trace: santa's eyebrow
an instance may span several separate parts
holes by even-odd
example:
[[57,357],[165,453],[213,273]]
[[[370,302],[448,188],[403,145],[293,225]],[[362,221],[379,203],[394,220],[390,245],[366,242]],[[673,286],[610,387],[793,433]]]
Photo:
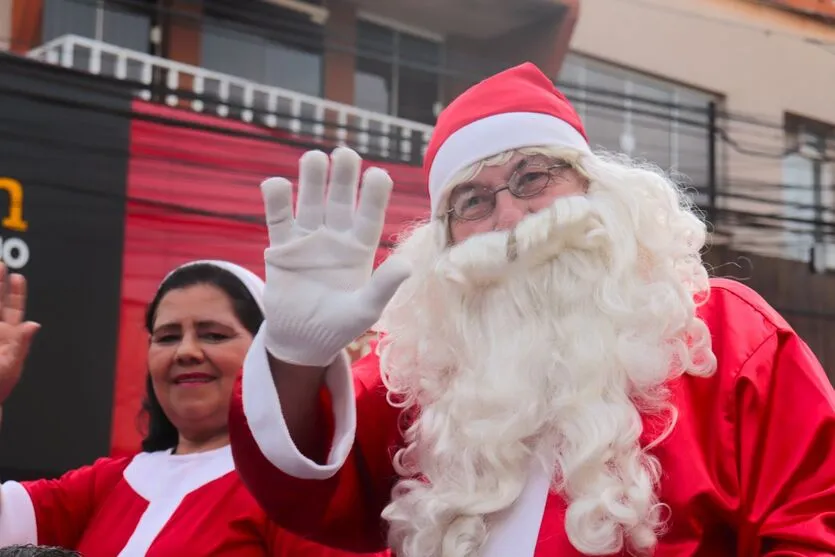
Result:
[[[520,159],[512,168],[506,178],[508,179],[528,165],[532,163],[542,163],[543,165],[547,165],[547,160],[541,155],[532,155],[528,157]],[[489,186],[480,182],[476,179],[473,179],[466,182],[463,182],[457,185],[453,188],[452,193],[456,195],[460,193],[478,188],[489,188]]]
[[515,167],[514,172],[518,171],[522,169],[526,166],[530,164],[540,164],[544,166],[549,166],[553,164],[559,164],[561,161],[555,159],[551,159],[544,155],[532,155],[519,161]]
[[506,179],[510,179],[520,171],[526,167],[530,161],[534,159],[534,155],[530,157],[527,157],[519,160],[506,175]]
[[475,181],[467,181],[469,182],[464,182],[455,186],[452,191],[450,195],[458,195],[472,191],[479,188],[487,187]]

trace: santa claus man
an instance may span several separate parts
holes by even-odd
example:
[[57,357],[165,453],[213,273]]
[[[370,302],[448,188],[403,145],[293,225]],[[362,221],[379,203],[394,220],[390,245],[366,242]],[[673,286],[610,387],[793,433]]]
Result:
[[[372,275],[372,260],[380,238],[391,182],[381,169],[368,169],[355,207],[361,160],[350,150],[305,153],[300,162],[298,206],[294,216],[290,181],[278,178],[263,183],[270,242],[266,255],[266,320],[249,353],[230,421],[236,465],[253,494],[279,524],[321,542],[355,551],[375,551],[388,545],[400,557],[532,557],[631,553],[684,556],[818,556],[835,554],[835,395],[815,357],[781,317],[751,290],[734,282],[709,279],[700,257],[707,229],[678,187],[657,169],[622,158],[592,153],[580,120],[568,101],[536,67],[527,63],[491,77],[462,94],[440,115],[425,161],[433,218],[411,231],[387,261]],[[382,335],[373,353],[349,368],[343,350],[375,322]]]

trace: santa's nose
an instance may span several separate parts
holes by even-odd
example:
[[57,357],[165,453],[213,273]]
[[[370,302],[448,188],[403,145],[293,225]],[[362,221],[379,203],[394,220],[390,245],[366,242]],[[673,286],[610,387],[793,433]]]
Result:
[[495,230],[508,230],[514,228],[524,217],[528,212],[528,204],[526,200],[515,197],[509,191],[505,190],[498,193],[496,197],[496,206],[494,211],[495,221]]

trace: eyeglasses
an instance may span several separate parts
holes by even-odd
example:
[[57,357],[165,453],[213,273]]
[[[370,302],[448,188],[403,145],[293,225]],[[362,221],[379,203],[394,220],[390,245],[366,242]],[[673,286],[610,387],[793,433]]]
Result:
[[496,197],[501,192],[507,190],[516,198],[525,199],[536,197],[541,193],[557,178],[566,170],[570,168],[570,164],[563,162],[552,164],[534,164],[515,171],[506,184],[496,189],[477,184],[467,184],[456,187],[450,195],[449,204],[450,208],[446,211],[447,215],[465,221],[476,221],[486,218],[495,210],[497,202]]

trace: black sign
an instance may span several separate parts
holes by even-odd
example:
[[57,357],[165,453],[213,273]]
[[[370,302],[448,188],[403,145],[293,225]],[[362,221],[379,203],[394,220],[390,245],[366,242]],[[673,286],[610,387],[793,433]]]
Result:
[[28,317],[41,323],[20,383],[4,405],[0,442],[0,472],[3,480],[52,476],[109,453],[119,313],[127,164],[129,159],[130,93],[113,82],[4,54],[0,58],[0,194],[0,257],[12,270],[23,273],[29,281]]

